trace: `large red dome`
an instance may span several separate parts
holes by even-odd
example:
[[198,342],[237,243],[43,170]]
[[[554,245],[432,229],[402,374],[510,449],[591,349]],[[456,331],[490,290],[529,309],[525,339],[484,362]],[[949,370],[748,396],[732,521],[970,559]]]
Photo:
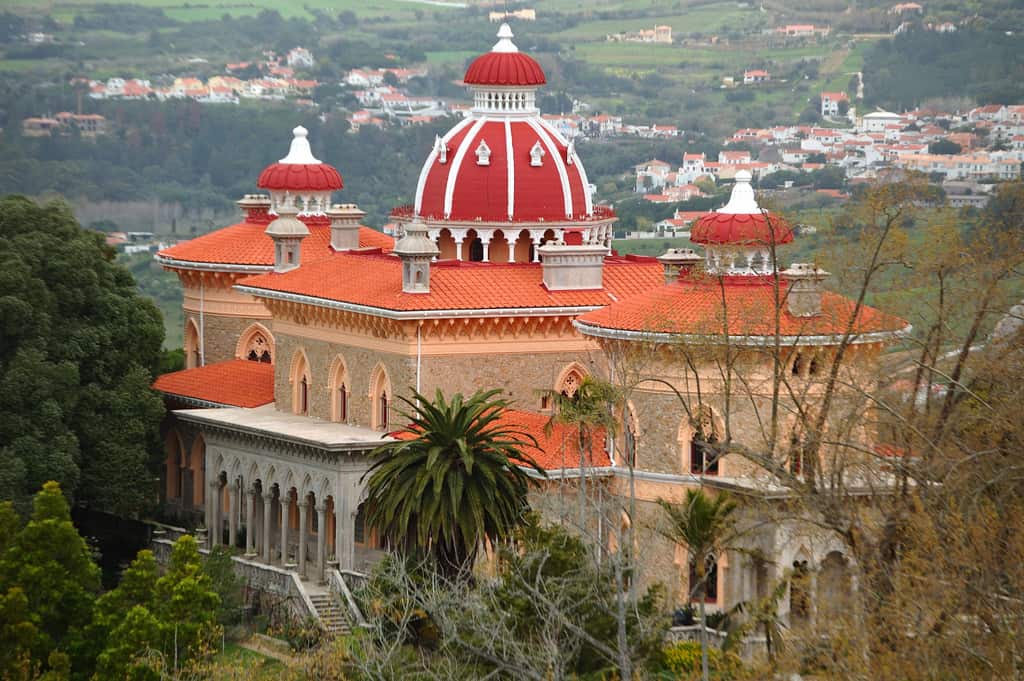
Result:
[[308,131],[301,125],[292,130],[294,136],[287,156],[279,161],[266,167],[261,173],[257,181],[257,187],[274,191],[309,192],[335,191],[343,188],[343,181],[339,172],[331,165],[321,162],[313,156],[307,137]]
[[415,212],[425,218],[460,221],[515,222],[559,221],[586,219],[592,216],[593,212],[586,174],[573,148],[539,117],[513,119],[484,117],[471,117],[462,121],[438,142],[422,169],[415,199]]
[[467,85],[501,86],[539,86],[546,84],[546,78],[542,68],[536,60],[522,52],[488,52],[476,58],[469,66],[463,80]]

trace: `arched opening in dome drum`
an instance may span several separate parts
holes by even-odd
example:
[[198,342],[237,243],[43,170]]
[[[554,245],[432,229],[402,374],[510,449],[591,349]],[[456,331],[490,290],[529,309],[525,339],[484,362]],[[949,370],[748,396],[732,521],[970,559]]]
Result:
[[519,263],[528,262],[532,262],[534,257],[533,245],[531,236],[528,230],[521,230],[515,243],[514,248],[513,261]]
[[476,230],[469,230],[463,243],[462,260],[474,262],[480,262],[484,260],[484,248],[483,243]]
[[551,229],[547,229],[544,233],[540,241],[540,245],[544,245],[546,243],[555,239],[555,232]]
[[494,232],[489,245],[489,255],[488,260],[493,263],[505,263],[509,262],[509,243],[501,229]]
[[453,260],[458,258],[458,247],[451,233],[448,229],[443,229],[439,234],[437,244],[439,251],[438,260]]

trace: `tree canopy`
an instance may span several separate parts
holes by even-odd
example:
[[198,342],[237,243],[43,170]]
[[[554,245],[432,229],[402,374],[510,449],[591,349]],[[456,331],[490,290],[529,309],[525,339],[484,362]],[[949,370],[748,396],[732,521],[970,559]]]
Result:
[[103,243],[102,236],[80,228],[66,205],[55,203],[42,207],[21,196],[0,199],[0,499],[12,500],[23,510],[30,494],[52,479],[79,502],[117,513],[132,514],[146,509],[154,495],[151,462],[159,453],[158,426],[164,410],[160,398],[148,388],[154,371],[158,368],[163,329],[159,312],[151,302],[138,294],[132,276],[114,261],[114,252]]

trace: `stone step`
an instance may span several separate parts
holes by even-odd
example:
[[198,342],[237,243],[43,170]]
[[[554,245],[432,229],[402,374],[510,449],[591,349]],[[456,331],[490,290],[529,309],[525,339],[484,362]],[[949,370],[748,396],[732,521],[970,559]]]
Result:
[[325,629],[329,635],[348,634],[350,630],[344,609],[330,595],[322,594],[310,595],[310,599]]

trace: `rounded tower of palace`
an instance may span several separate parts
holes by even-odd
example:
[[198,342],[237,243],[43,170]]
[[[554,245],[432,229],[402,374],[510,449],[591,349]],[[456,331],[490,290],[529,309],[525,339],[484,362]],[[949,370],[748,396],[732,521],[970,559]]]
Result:
[[502,263],[539,261],[538,247],[547,242],[610,247],[614,214],[609,208],[593,205],[591,185],[572,141],[566,140],[542,118],[536,104],[536,91],[546,83],[545,73],[537,61],[517,48],[509,25],[502,24],[493,49],[473,60],[463,79],[474,95],[471,113],[443,136],[437,137],[420,173],[413,205],[396,209],[392,214],[400,228],[417,218],[426,226],[428,237],[437,244],[440,259]]

